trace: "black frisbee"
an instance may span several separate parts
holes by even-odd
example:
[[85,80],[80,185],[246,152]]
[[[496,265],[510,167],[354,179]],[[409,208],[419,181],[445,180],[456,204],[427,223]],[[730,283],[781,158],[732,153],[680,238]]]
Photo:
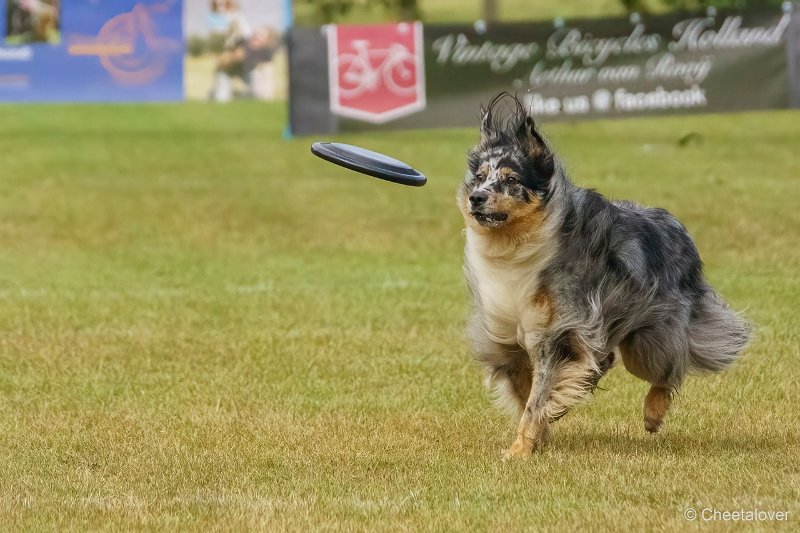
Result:
[[343,167],[381,179],[410,186],[422,186],[426,184],[427,180],[425,176],[408,165],[400,161],[379,153],[348,144],[325,142],[314,142],[311,147],[312,153],[321,158]]

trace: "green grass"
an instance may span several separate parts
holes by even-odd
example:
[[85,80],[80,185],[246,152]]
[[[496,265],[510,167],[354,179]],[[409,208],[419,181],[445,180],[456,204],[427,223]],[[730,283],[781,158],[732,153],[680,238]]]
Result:
[[[546,127],[579,184],[674,211],[698,242],[711,281],[758,325],[758,338],[737,366],[725,375],[690,379],[660,435],[644,433],[640,405],[648,386],[617,367],[601,384],[604,390],[555,425],[550,446],[527,462],[501,463],[499,452],[511,442],[515,424],[491,406],[462,336],[468,304],[461,272],[462,225],[453,198],[474,133],[466,129],[341,136],[418,165],[431,179],[423,189],[404,188],[340,170],[309,155],[307,138],[281,142],[282,108],[242,103],[221,107],[189,104],[176,106],[0,106],[0,140],[4,150],[0,196],[0,520],[10,529],[313,529],[503,530],[576,528],[674,530],[686,527],[684,508],[789,510],[795,527],[800,514],[798,388],[800,291],[798,113],[780,112],[554,125]],[[679,147],[676,141],[690,131],[702,135],[703,144]]]
[[[498,0],[498,16],[500,21],[541,20],[552,19],[556,17],[574,18],[624,15],[626,11],[620,0],[573,0],[558,2],[550,0],[545,1],[517,0]],[[422,21],[435,23],[469,22],[482,18],[482,0],[418,0]],[[361,2],[353,10],[343,15],[338,16],[336,22],[341,23],[372,23],[396,19],[396,13],[379,6]],[[294,13],[297,23],[303,24],[321,23],[312,4],[305,0],[294,0]],[[651,12],[661,12],[667,9],[662,0],[650,0],[647,4]]]

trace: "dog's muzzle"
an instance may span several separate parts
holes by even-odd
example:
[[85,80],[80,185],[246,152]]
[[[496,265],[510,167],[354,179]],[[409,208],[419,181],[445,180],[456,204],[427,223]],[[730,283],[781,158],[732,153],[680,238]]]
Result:
[[472,210],[471,214],[480,225],[487,226],[495,226],[507,220],[509,214],[500,212],[488,212],[476,211]]

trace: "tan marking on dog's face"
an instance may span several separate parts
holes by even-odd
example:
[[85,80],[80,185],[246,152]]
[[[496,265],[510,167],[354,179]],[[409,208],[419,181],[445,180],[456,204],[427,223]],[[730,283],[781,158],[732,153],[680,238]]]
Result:
[[[475,189],[464,183],[459,189],[457,196],[457,203],[465,222],[466,226],[481,234],[488,235],[494,233],[513,239],[520,239],[535,232],[542,227],[546,219],[546,213],[542,201],[534,194],[530,192],[530,201],[526,202],[508,195],[489,190],[489,198],[483,208],[488,211],[504,213],[508,216],[506,220],[493,226],[486,226],[479,223],[472,214],[469,196]],[[511,169],[506,170],[510,173]]]
[[506,179],[514,173],[514,172],[511,168],[507,167],[502,167],[499,169],[499,173],[502,178]]
[[506,195],[498,195],[499,197],[495,199],[495,204],[499,210],[508,214],[510,218],[501,226],[495,228],[507,236],[515,238],[521,237],[533,233],[542,226],[546,218],[546,214],[542,203],[537,196],[531,194],[531,198],[529,202],[525,202]]

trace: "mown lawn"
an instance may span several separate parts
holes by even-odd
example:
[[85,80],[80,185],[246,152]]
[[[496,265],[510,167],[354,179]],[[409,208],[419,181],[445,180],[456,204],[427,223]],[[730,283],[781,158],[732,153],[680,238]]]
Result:
[[[563,1],[545,0],[498,0],[498,18],[502,21],[537,20],[552,19],[556,17],[573,18],[609,16],[623,16],[627,12],[621,0],[575,0]],[[417,0],[421,19],[425,22],[472,22],[483,17],[483,0]],[[384,8],[377,2],[357,2],[354,8],[344,13],[336,14],[334,21],[340,23],[372,23],[395,19],[397,15],[394,11]],[[315,3],[308,0],[294,0],[294,18],[298,24],[318,24],[325,21],[320,19]],[[650,0],[645,3],[649,12],[658,13],[671,9],[666,0]]]
[[[781,112],[555,125],[546,128],[578,182],[611,195],[669,208],[694,234],[713,284],[757,324],[757,339],[732,372],[689,380],[659,436],[644,433],[640,404],[648,387],[619,367],[611,371],[593,400],[556,424],[549,447],[527,462],[501,463],[499,452],[511,442],[515,424],[492,407],[462,337],[468,302],[461,274],[461,221],[452,199],[474,131],[444,130],[340,137],[391,154],[420,167],[431,179],[422,190],[402,187],[340,170],[309,155],[309,139],[282,141],[283,108],[249,104],[188,106],[0,106],[0,481],[0,521],[8,530],[123,529],[385,529],[402,530],[641,529],[671,531],[687,527],[685,508],[790,510],[789,529],[800,520],[799,436],[800,326],[800,208],[800,114]],[[692,131],[703,141],[682,147],[676,141]]]

